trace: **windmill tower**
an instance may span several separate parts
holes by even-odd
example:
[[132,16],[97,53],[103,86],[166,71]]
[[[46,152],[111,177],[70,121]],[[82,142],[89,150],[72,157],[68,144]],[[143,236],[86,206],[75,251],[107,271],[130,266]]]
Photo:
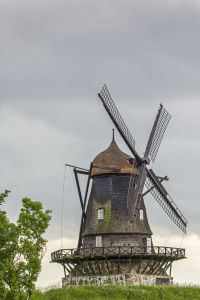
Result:
[[[166,191],[161,182],[169,179],[165,177],[159,177],[149,168],[150,158],[154,163],[162,138],[171,117],[161,104],[160,106],[147,145],[143,159],[139,156],[135,149],[135,142],[117,109],[105,85],[99,96],[106,110],[129,149],[133,157],[122,152],[116,144],[113,131],[113,138],[109,147],[95,157],[90,166],[89,170],[74,167],[74,171],[82,212],[77,249],[62,249],[52,253],[52,262],[60,263],[64,268],[65,277],[63,279],[63,285],[102,284],[112,282],[120,285],[142,283],[147,284],[172,282],[171,273],[172,262],[185,258],[185,249],[167,247],[153,246],[152,233],[149,225],[143,197],[150,192],[163,209],[177,226],[186,233],[187,221]],[[88,176],[85,195],[83,200],[78,178],[78,174]],[[90,181],[92,181],[91,190],[88,198]],[[147,190],[143,192],[145,185]]]

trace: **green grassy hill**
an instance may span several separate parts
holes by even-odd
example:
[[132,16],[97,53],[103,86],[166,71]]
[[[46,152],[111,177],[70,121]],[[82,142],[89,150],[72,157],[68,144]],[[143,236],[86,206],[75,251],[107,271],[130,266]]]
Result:
[[[113,299],[117,300],[134,299],[143,299],[145,300],[150,299],[154,300],[159,299],[168,300],[177,299],[185,299],[189,300],[196,299],[200,299],[200,286],[141,286],[143,285],[135,286],[126,286],[124,287],[120,286],[108,285],[100,287],[94,286],[90,286],[72,287],[64,289],[58,288],[52,288],[47,291],[35,291],[32,296],[31,300],[66,300],[70,299],[71,300],[75,299],[98,300],[102,299],[107,300]],[[7,300],[8,299],[13,299],[8,296]]]

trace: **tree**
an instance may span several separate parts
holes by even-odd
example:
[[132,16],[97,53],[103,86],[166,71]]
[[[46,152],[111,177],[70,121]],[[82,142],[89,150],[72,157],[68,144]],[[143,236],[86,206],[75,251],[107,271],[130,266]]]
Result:
[[3,213],[7,220],[3,225],[4,233],[9,232],[10,234],[9,239],[3,247],[4,253],[8,253],[6,260],[1,272],[1,277],[11,291],[14,299],[29,300],[31,299],[32,290],[35,288],[35,283],[41,270],[41,261],[46,251],[47,240],[42,237],[48,227],[51,219],[50,210],[43,211],[43,207],[41,202],[35,201],[35,202],[28,198],[24,198],[22,201],[23,205],[16,225],[9,222],[4,211]]

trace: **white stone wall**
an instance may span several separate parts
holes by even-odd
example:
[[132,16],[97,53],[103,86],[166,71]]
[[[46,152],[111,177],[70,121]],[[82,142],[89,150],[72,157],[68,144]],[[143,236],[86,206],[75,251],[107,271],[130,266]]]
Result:
[[168,284],[173,284],[173,277],[148,275],[136,274],[127,273],[125,274],[110,275],[94,276],[74,276],[66,277],[62,279],[62,283],[63,287],[75,286],[90,285],[95,285],[100,286],[108,284],[123,285],[140,285],[138,284],[147,285],[155,285],[159,282],[162,283],[162,281],[168,281]]

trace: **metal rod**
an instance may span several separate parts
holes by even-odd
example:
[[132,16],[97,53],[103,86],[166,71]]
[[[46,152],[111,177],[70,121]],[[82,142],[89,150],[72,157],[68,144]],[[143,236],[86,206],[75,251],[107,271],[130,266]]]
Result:
[[85,216],[84,206],[81,193],[80,186],[77,173],[75,167],[74,169],[74,173],[76,181],[78,192],[81,206],[83,215],[84,219],[86,215]]

